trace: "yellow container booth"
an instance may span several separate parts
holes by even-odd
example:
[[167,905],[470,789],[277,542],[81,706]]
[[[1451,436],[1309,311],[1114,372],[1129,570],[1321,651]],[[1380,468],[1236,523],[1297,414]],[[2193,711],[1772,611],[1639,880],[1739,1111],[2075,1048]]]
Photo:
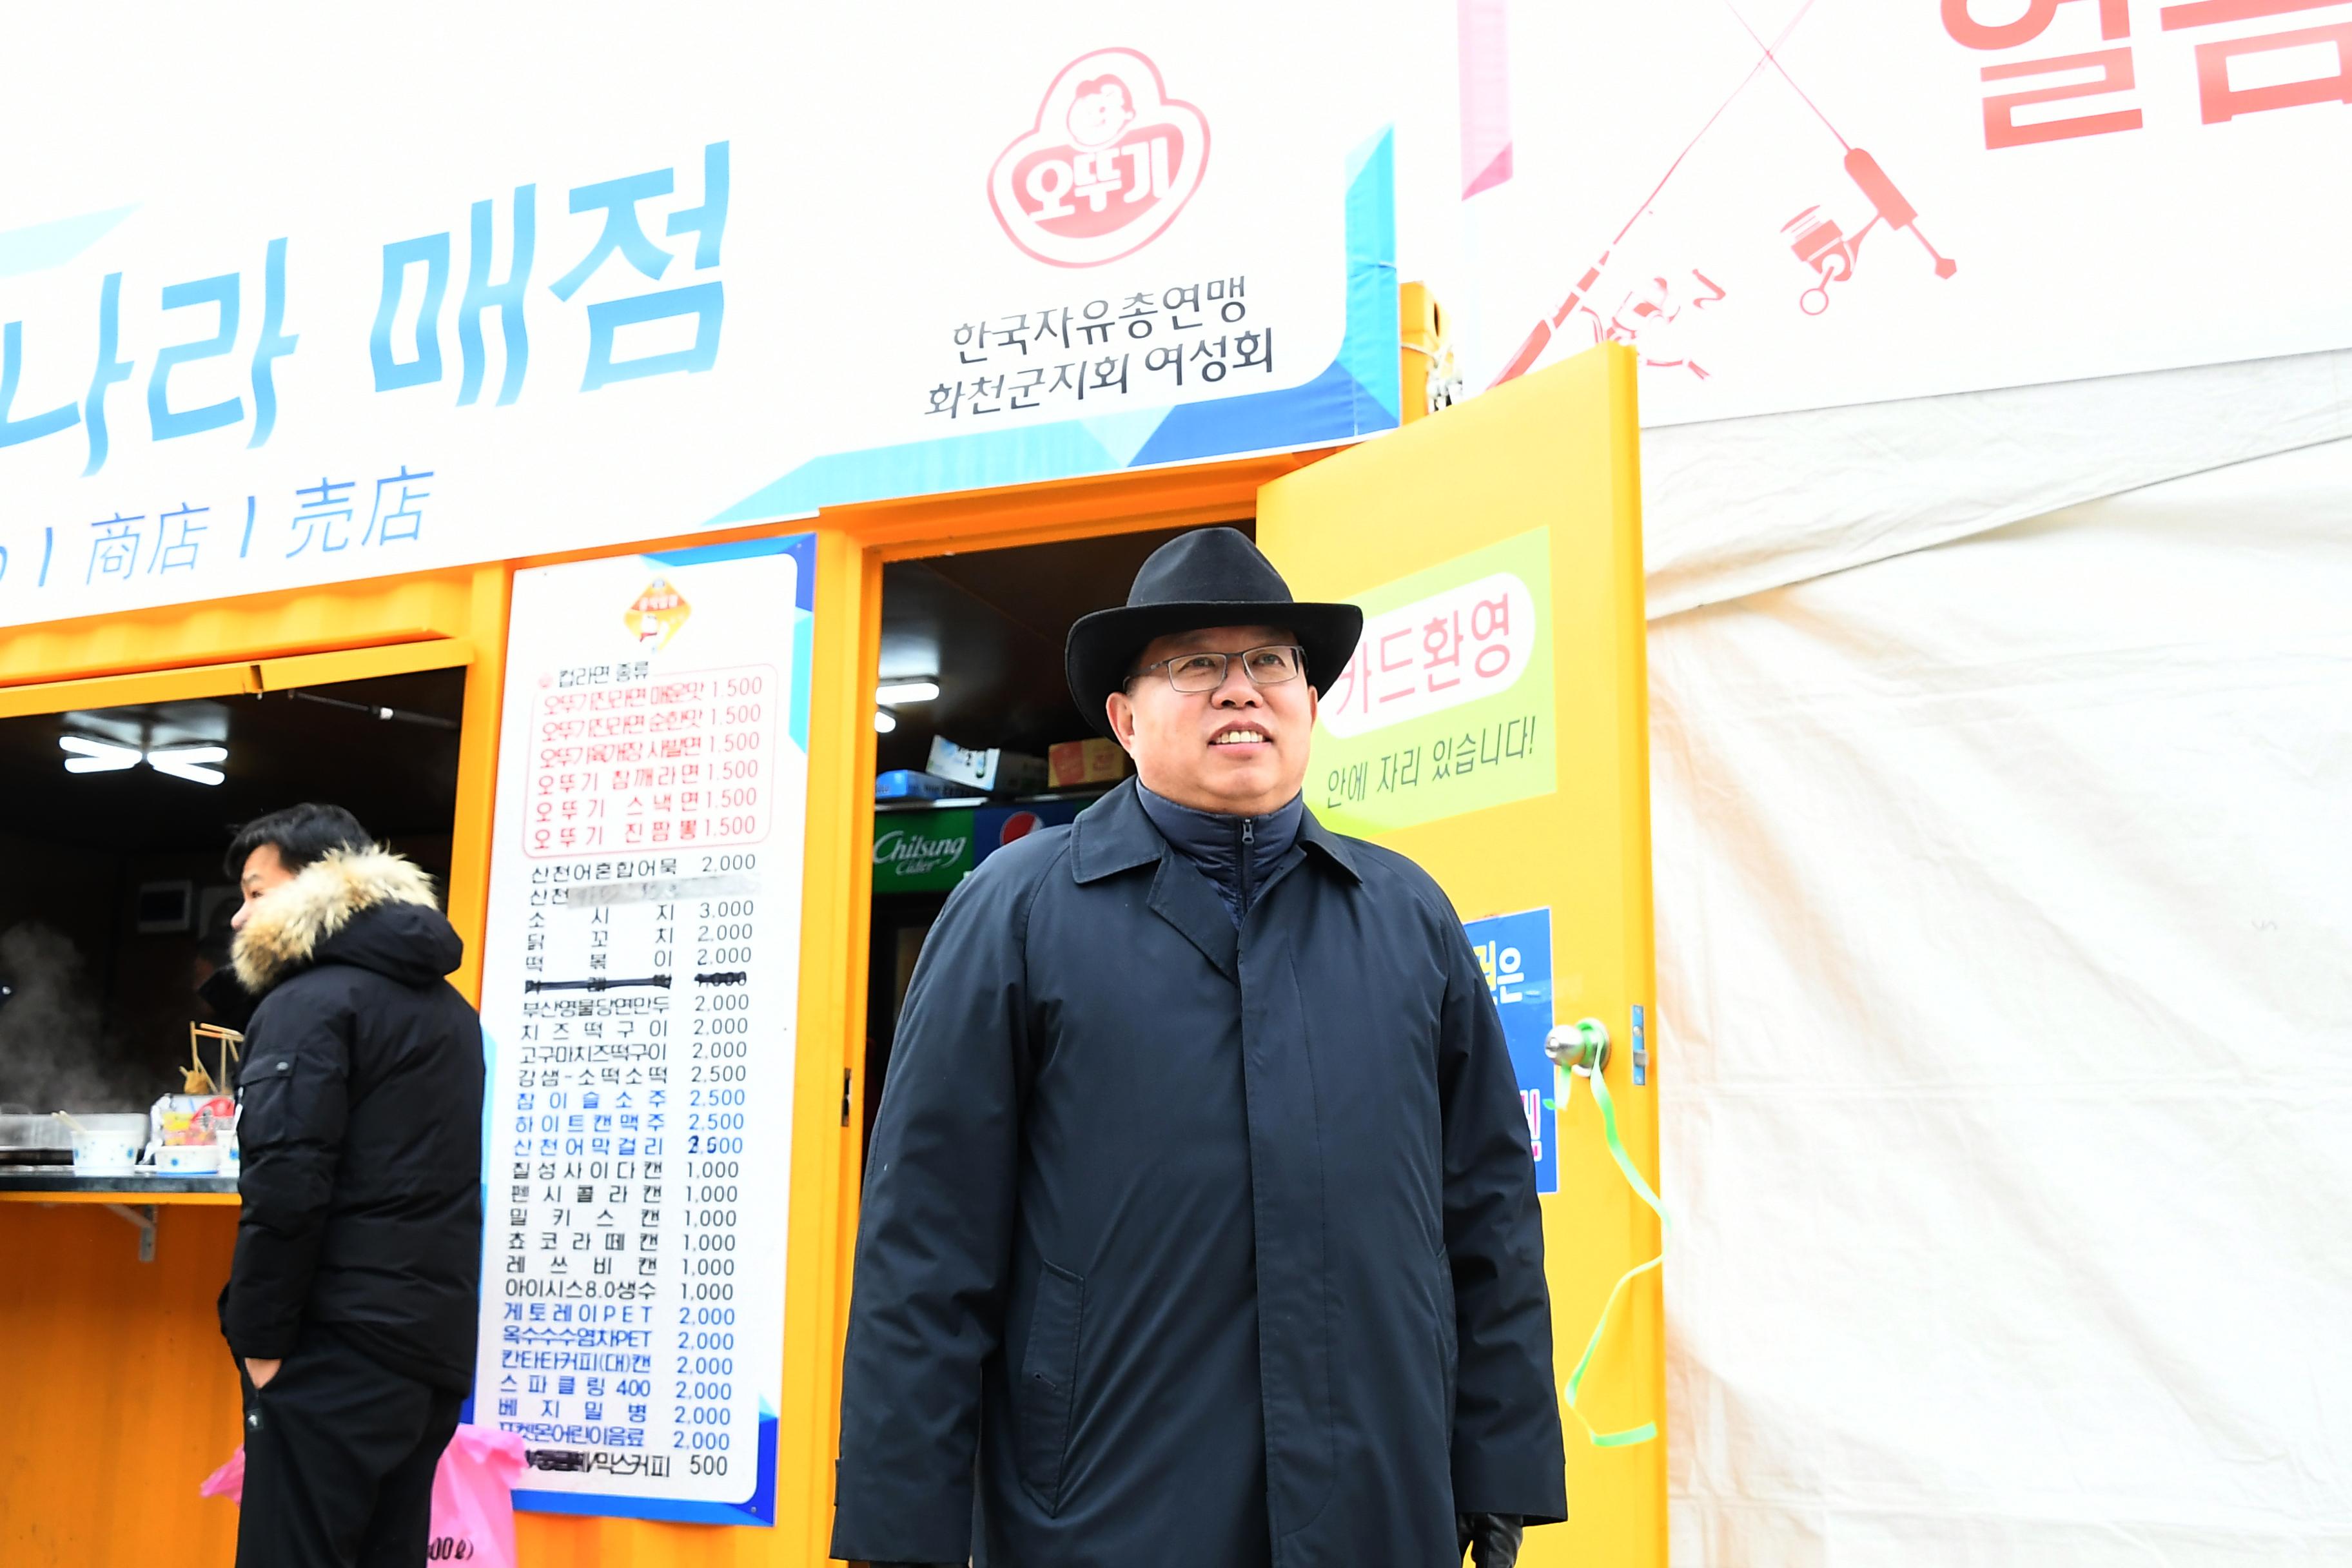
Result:
[[[1328,700],[1307,803],[1333,827],[1391,843],[1434,871],[1468,922],[1511,1039],[1549,1240],[1574,1520],[1533,1538],[1528,1563],[1658,1563],[1664,1544],[1661,1383],[1656,1165],[1634,361],[1614,345],[1462,403],[1435,299],[1397,275],[1398,106],[1426,99],[1425,67],[1370,14],[1208,0],[1099,36],[1099,8],[1068,7],[1009,31],[980,10],[937,8],[914,51],[896,12],[709,6],[549,34],[526,12],[452,6],[388,33],[158,15],[129,36],[94,13],[59,12],[41,72],[10,103],[27,125],[76,122],[94,73],[114,83],[106,135],[63,143],[0,228],[0,1324],[17,1396],[0,1434],[0,1553],[9,1563],[226,1561],[236,1515],[195,1490],[237,1440],[236,1381],[212,1317],[234,1237],[235,1184],[168,1136],[198,985],[226,964],[236,891],[217,861],[230,819],[331,799],[443,883],[488,1050],[482,1338],[471,1419],[520,1439],[523,1561],[610,1568],[823,1561],[861,1167],[908,973],[945,889],[1006,841],[1071,816],[1121,771],[1062,688],[1061,637],[1174,531],[1212,523],[1249,530],[1303,595],[1359,600],[1372,630]],[[391,110],[209,133],[186,109],[191,69],[242,104],[299,79],[374,84]],[[62,1173],[40,1113],[149,1107],[156,1174]]]
[[[1656,1179],[1649,892],[1637,457],[1630,354],[1609,347],[1352,450],[1279,456],[826,510],[813,522],[731,529],[694,546],[814,531],[804,840],[779,1405],[773,1529],[523,1512],[526,1563],[635,1568],[824,1561],[835,1392],[856,1222],[870,988],[890,983],[868,938],[875,862],[875,711],[887,573],[902,563],[1247,519],[1301,595],[1363,599],[1374,627],[1357,682],[1330,703],[1373,710],[1384,667],[1418,661],[1431,598],[1523,620],[1495,650],[1535,663],[1500,697],[1381,727],[1327,714],[1309,802],[1337,826],[1379,837],[1433,868],[1469,921],[1548,911],[1551,957],[1523,956],[1510,933],[1483,946],[1506,1000],[1548,984],[1547,1024],[1598,1019],[1617,1045],[1605,1068],[1632,1159]],[[230,1509],[195,1498],[195,1483],[236,1442],[236,1384],[211,1317],[233,1230],[230,1195],[197,1194],[126,1209],[123,1197],[7,1191],[0,1222],[9,1268],[0,1314],[20,1379],[16,1417],[0,1435],[0,1547],[10,1561],[224,1560],[234,1528]],[[593,557],[537,558],[43,625],[0,637],[0,718],[252,696],[441,669],[464,672],[446,896],[469,954],[457,983],[479,997],[485,948],[514,938],[486,927],[491,866],[516,847],[494,839],[510,590],[517,571]],[[1545,1210],[1560,1376],[1567,1378],[1619,1276],[1658,1251],[1658,1228],[1609,1160],[1593,1101],[1561,1074],[1530,1110],[1535,1142],[1551,1138]],[[1664,1441],[1601,1448],[1570,1418],[1571,1523],[1531,1537],[1528,1564],[1663,1562]],[[1663,1420],[1663,1332],[1654,1273],[1621,1300],[1577,1405],[1603,1433]],[[653,555],[690,541],[646,541],[625,555]],[[135,1260],[142,1216],[155,1263]]]
[[[1656,1141],[1637,454],[1631,355],[1612,346],[1349,450],[1263,457],[998,490],[827,510],[814,521],[696,535],[693,546],[814,532],[804,855],[801,900],[772,1529],[525,1511],[520,1538],[526,1563],[631,1568],[820,1562],[825,1557],[838,1359],[849,1294],[869,1058],[870,928],[877,826],[875,709],[886,575],[897,563],[1248,520],[1302,596],[1359,598],[1371,617],[1360,668],[1329,698],[1308,795],[1319,815],[1412,854],[1439,877],[1481,941],[1503,1002],[1536,993],[1544,1027],[1597,1019],[1615,1044],[1603,1068],[1630,1158],[1654,1182]],[[13,1563],[225,1559],[235,1524],[227,1505],[197,1500],[194,1485],[236,1441],[236,1385],[210,1309],[227,1263],[233,1198],[213,1194],[144,1207],[155,1262],[138,1262],[140,1207],[114,1198],[10,1192],[0,1215],[9,1269],[0,1315],[18,1373],[16,1415],[0,1436],[0,1548]],[[499,742],[514,574],[588,556],[545,557],[43,625],[0,637],[0,718],[261,694],[439,669],[464,672],[446,896],[469,954],[459,984],[478,998],[485,950],[514,936],[487,927],[492,867],[519,851],[521,825],[499,818]],[[1612,1164],[1591,1092],[1562,1072],[1530,1101],[1531,1137],[1541,1152],[1559,1374],[1566,1380],[1622,1273],[1658,1253],[1659,1226]],[[1664,1439],[1600,1447],[1570,1417],[1571,1523],[1531,1537],[1530,1564],[1664,1561]],[[1577,1411],[1604,1436],[1663,1420],[1662,1324],[1654,1271],[1626,1289],[1582,1383]],[[1391,722],[1370,721],[1429,653],[1424,627],[1460,610],[1479,616],[1466,678],[1519,660],[1505,689]],[[1523,917],[1548,921],[1549,951],[1538,959]],[[601,554],[653,555],[690,542],[671,540]]]
[[[1010,30],[984,8],[931,7],[915,49],[895,8],[677,7],[550,31],[530,9],[426,4],[402,29],[158,11],[128,32],[97,11],[60,9],[9,109],[30,128],[86,121],[88,80],[111,84],[104,134],[60,141],[0,222],[0,1323],[16,1398],[0,1432],[0,1558],[11,1564],[228,1561],[236,1513],[197,1489],[238,1441],[237,1383],[213,1315],[235,1237],[236,1190],[208,1135],[230,1112],[186,1079],[192,1025],[226,1022],[234,879],[219,863],[230,823],[304,800],[334,801],[442,884],[486,1039],[481,1339],[470,1420],[518,1441],[520,1556],[532,1568],[671,1568],[824,1561],[861,1171],[908,973],[947,889],[1007,841],[1071,816],[1122,772],[1063,685],[1062,638],[1177,530],[1222,523],[1250,531],[1302,595],[1360,602],[1371,630],[1327,700],[1307,803],[1334,829],[1390,842],[1431,868],[1469,926],[1510,1039],[1549,1240],[1573,1520],[1531,1537],[1527,1563],[1656,1564],[1664,1555],[1660,1223],[1635,1187],[1656,1180],[1634,359],[1614,344],[1463,402],[1435,298],[1398,273],[1402,110],[1427,118],[1427,60],[1374,12],[1213,0],[1150,15],[1048,6]],[[151,1166],[66,1171],[48,1111],[147,1113]],[[382,111],[274,119],[190,106],[192,73],[219,106],[275,102],[289,81],[332,81]]]

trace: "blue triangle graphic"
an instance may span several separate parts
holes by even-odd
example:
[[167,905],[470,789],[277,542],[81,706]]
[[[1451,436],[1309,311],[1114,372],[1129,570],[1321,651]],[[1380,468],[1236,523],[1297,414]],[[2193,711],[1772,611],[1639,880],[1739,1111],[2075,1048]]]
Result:
[[1165,407],[1086,419],[1080,422],[1108,453],[1115,468],[1127,468],[1171,411]]

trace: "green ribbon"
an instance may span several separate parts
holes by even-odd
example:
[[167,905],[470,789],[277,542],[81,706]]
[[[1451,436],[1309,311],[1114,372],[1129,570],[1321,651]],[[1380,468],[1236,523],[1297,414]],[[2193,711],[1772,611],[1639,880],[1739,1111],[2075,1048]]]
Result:
[[1660,1200],[1635,1166],[1619,1134],[1614,1104],[1597,1065],[1588,1063],[1564,1069],[1570,1080],[1562,1104],[1572,1095],[1574,1079],[1585,1078],[1601,1113],[1605,1142],[1611,1156],[1636,1195],[1657,1215],[1661,1226],[1661,1250],[1657,1256],[1625,1271],[1615,1282],[1581,1355],[1563,1387],[1564,1403],[1584,1427],[1593,1446],[1605,1448],[1635,1446],[1654,1439],[1658,1434],[1654,1421],[1618,1432],[1603,1433],[1595,1429],[1578,1406],[1579,1390],[1601,1343],[1614,1310],[1628,1286],[1639,1276],[1660,1268],[1665,1258],[1665,1237],[1671,1225]]

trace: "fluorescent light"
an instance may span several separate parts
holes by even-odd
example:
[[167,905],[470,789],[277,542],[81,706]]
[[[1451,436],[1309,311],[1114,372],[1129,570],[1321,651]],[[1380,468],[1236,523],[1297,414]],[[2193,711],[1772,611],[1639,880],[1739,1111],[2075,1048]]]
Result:
[[888,705],[927,702],[935,700],[941,690],[934,679],[918,679],[884,683],[877,688],[877,702]]
[[161,749],[142,755],[137,748],[80,736],[60,736],[59,748],[69,753],[64,764],[68,772],[78,773],[122,771],[137,766],[143,760],[157,772],[189,782],[215,786],[224,781],[225,773],[206,764],[224,762],[228,754],[226,746],[206,743]]
[[61,749],[72,754],[64,763],[68,772],[78,773],[120,771],[137,766],[142,758],[139,749],[68,734],[58,739]]
[[203,765],[225,761],[228,753],[225,746],[215,744],[201,744],[154,751],[148,753],[145,760],[157,772],[185,781],[215,786],[224,781],[225,774],[216,768]]
[[874,718],[874,726],[876,732],[885,734],[894,731],[898,726],[897,717],[887,710],[877,708]]

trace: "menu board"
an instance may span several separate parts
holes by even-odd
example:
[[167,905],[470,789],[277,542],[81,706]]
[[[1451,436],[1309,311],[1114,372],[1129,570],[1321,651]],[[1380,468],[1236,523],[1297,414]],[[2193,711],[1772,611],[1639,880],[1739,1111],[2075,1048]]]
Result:
[[609,559],[518,572],[513,585],[481,1011],[490,1069],[485,1143],[486,1242],[473,1421],[521,1436],[529,1467],[514,1498],[520,1509],[734,1524],[773,1524],[804,825],[813,535]]

